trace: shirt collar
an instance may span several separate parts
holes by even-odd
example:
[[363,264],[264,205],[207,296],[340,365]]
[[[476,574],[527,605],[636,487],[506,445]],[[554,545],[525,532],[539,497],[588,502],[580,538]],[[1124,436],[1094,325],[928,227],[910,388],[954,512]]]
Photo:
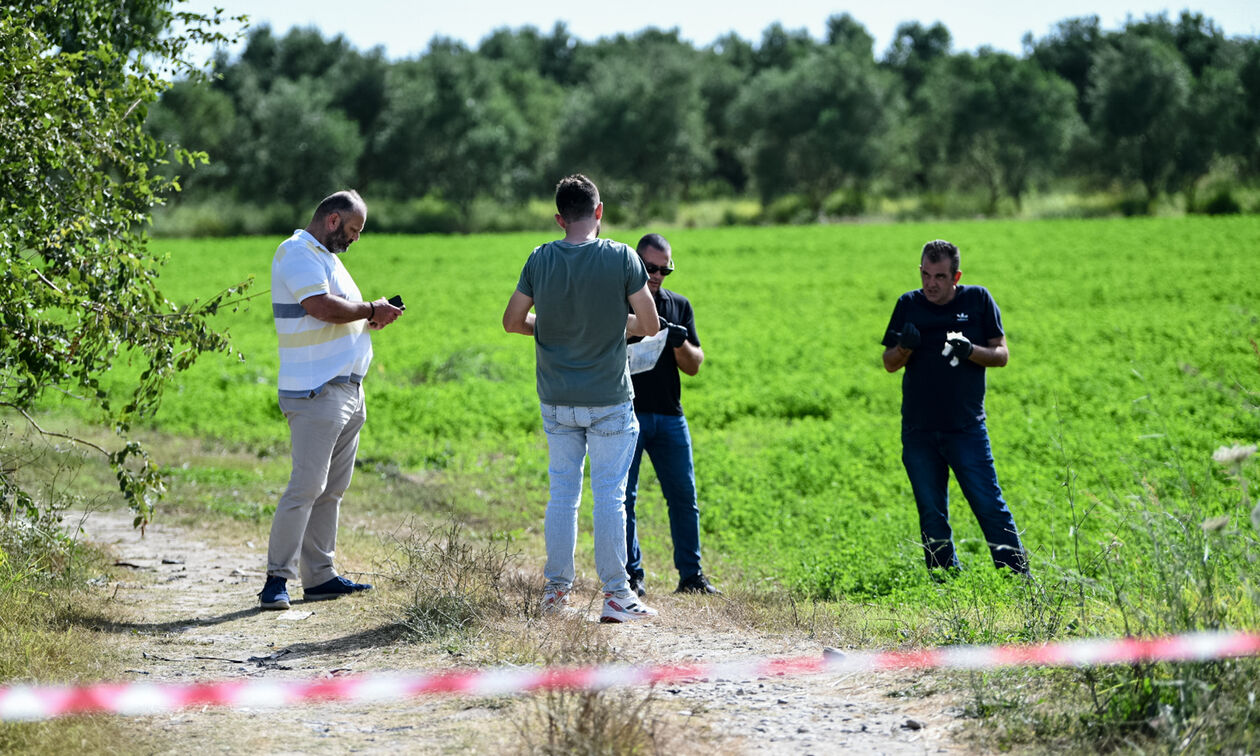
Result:
[[331,252],[312,235],[304,229],[295,229],[294,235],[313,244],[320,249],[331,254]]

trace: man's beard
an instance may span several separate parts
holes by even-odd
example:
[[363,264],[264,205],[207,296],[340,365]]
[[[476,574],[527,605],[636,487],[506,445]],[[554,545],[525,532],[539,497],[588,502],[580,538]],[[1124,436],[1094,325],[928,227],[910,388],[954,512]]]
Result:
[[345,232],[343,227],[339,227],[329,236],[328,243],[328,248],[331,253],[338,254],[346,251],[350,243],[348,236]]

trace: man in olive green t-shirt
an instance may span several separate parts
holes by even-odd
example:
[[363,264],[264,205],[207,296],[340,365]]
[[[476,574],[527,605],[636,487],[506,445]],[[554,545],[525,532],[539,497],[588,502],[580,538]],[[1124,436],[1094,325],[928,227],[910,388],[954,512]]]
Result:
[[605,594],[601,622],[624,622],[656,615],[627,587],[624,500],[626,480],[638,433],[625,347],[625,334],[652,336],[660,329],[644,266],[635,251],[625,244],[598,238],[603,211],[596,186],[580,173],[560,180],[556,190],[557,222],[565,231],[565,238],[536,247],[525,264],[503,316],[504,330],[535,337],[537,388],[549,451],[550,496],[545,517],[546,566],[543,611],[549,613],[565,609],[575,577],[574,558],[584,459],[590,455],[596,567]]

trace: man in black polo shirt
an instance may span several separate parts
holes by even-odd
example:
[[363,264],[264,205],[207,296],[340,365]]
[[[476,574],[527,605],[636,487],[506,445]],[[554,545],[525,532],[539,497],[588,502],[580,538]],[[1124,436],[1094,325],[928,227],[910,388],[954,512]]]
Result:
[[902,426],[903,460],[917,504],[927,568],[959,568],[948,517],[948,474],[951,469],[985,536],[995,565],[1021,573],[1029,572],[1026,556],[1014,521],[1000,490],[984,420],[985,368],[1006,366],[1009,356],[999,309],[988,290],[980,286],[960,286],[960,254],[956,245],[938,239],[923,246],[920,268],[922,288],[903,294],[897,301],[884,338],[883,362],[889,373],[905,368],[903,379]]
[[635,411],[640,425],[639,438],[627,479],[625,509],[626,514],[627,568],[631,587],[640,597],[645,594],[642,558],[637,535],[635,508],[641,459],[646,450],[657,474],[667,504],[674,551],[674,564],[681,578],[675,593],[719,593],[702,573],[699,533],[699,515],[690,434],[680,401],[680,371],[695,376],[704,359],[690,302],[684,296],[662,288],[663,279],[674,270],[669,243],[660,234],[646,234],[635,247],[649,275],[648,288],[652,292],[667,342],[653,368],[632,375]]

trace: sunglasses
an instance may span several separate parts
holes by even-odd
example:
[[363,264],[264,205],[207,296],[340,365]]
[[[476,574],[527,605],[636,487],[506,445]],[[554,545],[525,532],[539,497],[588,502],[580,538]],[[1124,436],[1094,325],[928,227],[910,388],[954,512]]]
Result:
[[649,274],[653,274],[659,272],[663,277],[668,275],[673,272],[672,262],[670,267],[658,266],[652,263],[644,262],[644,266]]

